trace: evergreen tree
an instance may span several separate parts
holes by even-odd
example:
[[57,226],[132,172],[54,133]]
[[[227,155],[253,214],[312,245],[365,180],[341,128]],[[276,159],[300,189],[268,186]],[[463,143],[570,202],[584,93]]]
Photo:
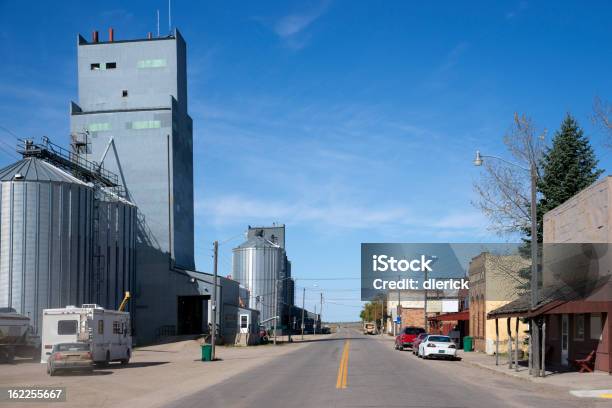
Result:
[[542,162],[543,174],[538,184],[538,188],[542,195],[539,204],[541,208],[542,215],[548,211],[560,205],[596,181],[604,171],[597,168],[598,161],[587,137],[571,115],[567,115],[553,139],[552,147],[545,152]]
[[[562,204],[585,188],[595,182],[604,171],[597,168],[598,161],[587,137],[574,118],[568,113],[552,140],[552,145],[544,154],[540,164],[541,173],[537,186],[541,196],[537,206],[537,239],[539,243],[543,242],[543,217],[545,213]],[[527,237],[524,240],[525,244],[520,251],[525,256],[530,256],[531,228],[527,227],[524,232]],[[529,279],[531,275],[531,268],[526,268],[519,273],[522,278]],[[520,289],[526,289],[530,287],[529,282]]]

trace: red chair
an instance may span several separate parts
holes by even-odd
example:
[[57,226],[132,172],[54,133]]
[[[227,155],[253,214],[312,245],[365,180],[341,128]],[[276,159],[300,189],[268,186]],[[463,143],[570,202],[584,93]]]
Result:
[[581,373],[585,373],[585,372],[589,373],[593,372],[594,364],[596,355],[596,351],[594,350],[590,352],[586,358],[580,359],[572,360],[572,364],[579,368],[579,372]]

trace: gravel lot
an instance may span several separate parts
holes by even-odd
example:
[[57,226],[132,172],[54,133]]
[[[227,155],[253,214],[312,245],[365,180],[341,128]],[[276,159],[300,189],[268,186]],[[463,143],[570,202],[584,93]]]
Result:
[[[246,347],[217,347],[217,362],[200,362],[200,347],[198,341],[191,340],[161,345],[139,348],[134,351],[132,361],[125,367],[113,363],[107,368],[98,368],[91,374],[67,374],[51,377],[46,375],[46,365],[26,360],[19,360],[13,365],[0,365],[0,386],[66,386],[67,399],[65,403],[55,402],[52,407],[114,407],[122,406],[145,407],[156,407],[212,385],[292,351],[304,347],[307,343],[288,343],[277,346],[269,345]],[[30,406],[41,407],[44,403],[19,403],[11,404],[23,408]],[[307,341],[314,336],[306,336]],[[1,406],[10,406],[3,402]]]

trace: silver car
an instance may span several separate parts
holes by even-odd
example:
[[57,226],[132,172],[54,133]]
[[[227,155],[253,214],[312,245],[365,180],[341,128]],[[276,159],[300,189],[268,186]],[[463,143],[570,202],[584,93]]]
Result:
[[56,374],[59,371],[63,371],[76,370],[92,372],[93,370],[93,361],[89,343],[60,343],[54,345],[51,354],[48,359],[47,364],[47,373],[52,376]]

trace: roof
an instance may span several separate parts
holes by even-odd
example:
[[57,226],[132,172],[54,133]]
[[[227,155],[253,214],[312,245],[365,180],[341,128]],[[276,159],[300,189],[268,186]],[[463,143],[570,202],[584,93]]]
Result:
[[545,313],[552,308],[564,303],[585,298],[606,283],[609,277],[605,276],[595,281],[582,280],[578,282],[567,283],[563,282],[543,288],[538,295],[539,301],[535,308],[531,308],[531,293],[529,292],[515,300],[488,313],[487,319],[518,316],[527,317],[536,316]]
[[41,182],[56,182],[78,184],[85,186],[90,185],[43,160],[33,157],[27,157],[0,170],[0,181],[18,181]]
[[261,248],[281,248],[280,246],[262,237],[258,236],[252,236],[246,241],[233,249]]
[[430,321],[465,321],[469,320],[469,310],[463,310],[463,311],[447,313],[427,318]]

